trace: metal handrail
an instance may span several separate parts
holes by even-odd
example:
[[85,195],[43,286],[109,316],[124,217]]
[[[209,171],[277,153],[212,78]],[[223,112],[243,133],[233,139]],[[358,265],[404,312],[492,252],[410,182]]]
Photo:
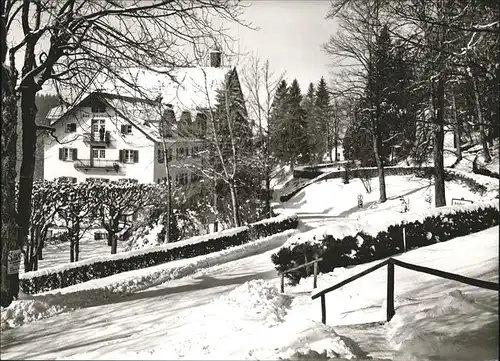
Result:
[[397,266],[447,279],[456,281],[477,287],[499,292],[499,284],[494,282],[485,281],[467,277],[460,275],[439,270],[407,263],[393,258],[389,258],[347,279],[320,291],[311,296],[313,300],[319,297],[321,298],[322,323],[326,325],[326,300],[325,295],[330,292],[335,290],[364,276],[386,265],[388,266],[387,287],[387,308],[386,319],[388,323],[395,314],[394,305],[394,266]]

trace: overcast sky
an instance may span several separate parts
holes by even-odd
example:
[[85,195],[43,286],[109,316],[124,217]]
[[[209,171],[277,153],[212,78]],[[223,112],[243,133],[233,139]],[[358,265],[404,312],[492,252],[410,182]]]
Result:
[[310,82],[317,83],[323,75],[328,82],[330,78],[330,70],[328,66],[331,61],[321,48],[321,44],[327,41],[330,35],[335,34],[335,21],[324,19],[330,6],[330,0],[246,0],[245,4],[249,5],[245,10],[242,18],[261,30],[253,30],[240,26],[233,26],[232,31],[235,37],[240,38],[240,52],[256,52],[262,60],[268,59],[272,68],[278,73],[286,71],[286,80],[291,80],[296,77],[304,93]]

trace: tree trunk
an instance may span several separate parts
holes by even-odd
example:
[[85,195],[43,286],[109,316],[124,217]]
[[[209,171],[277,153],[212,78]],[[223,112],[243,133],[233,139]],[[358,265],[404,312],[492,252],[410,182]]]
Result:
[[232,204],[233,216],[233,227],[237,227],[241,226],[241,221],[237,197],[237,191],[236,186],[233,179],[231,179],[229,183]]
[[437,111],[434,117],[434,147],[433,151],[435,174],[435,206],[438,207],[446,206],[445,189],[444,162],[443,152],[444,144],[444,95],[445,91],[444,80],[444,75],[440,74],[438,79],[436,99],[437,103]]
[[18,228],[16,220],[16,213],[15,209],[16,199],[15,191],[16,177],[16,164],[17,158],[16,153],[18,113],[16,95],[13,87],[15,86],[15,79],[8,79],[13,76],[4,67],[2,63],[2,106],[1,129],[1,166],[2,170],[1,195],[1,235],[0,239],[2,252],[1,257],[1,281],[0,285],[1,303],[2,307],[7,307],[12,301],[13,297],[17,295],[19,279],[18,274],[8,275],[7,270],[8,255],[10,251],[20,248],[17,237]]
[[478,122],[480,125],[480,137],[483,150],[484,161],[487,163],[491,161],[491,156],[489,151],[486,136],[486,132],[482,112],[480,101],[480,96],[477,81],[475,77],[473,77],[473,84],[475,99],[475,103],[477,115]]
[[74,249],[75,251],[74,250],[75,256],[75,262],[78,262],[79,260],[79,244],[80,240],[79,238],[75,240],[75,245]]
[[21,90],[22,95],[21,100],[22,137],[22,147],[23,153],[20,171],[19,186],[19,196],[17,205],[20,228],[18,234],[18,244],[23,245],[29,232],[29,223],[31,212],[31,204],[33,185],[33,177],[35,161],[36,141],[36,129],[35,118],[37,110],[35,102],[35,97],[36,93],[33,88],[25,86]]
[[266,207],[265,211],[267,215],[267,218],[271,218],[272,217],[271,200],[270,178],[270,173],[268,172],[266,172],[265,187],[266,185],[266,202],[265,207]]
[[171,218],[172,213],[171,190],[171,184],[168,154],[168,151],[165,140],[166,139],[162,138],[163,152],[167,182],[167,211],[165,216],[163,220],[164,222],[165,236],[164,243],[171,243],[171,222],[172,216]]
[[111,254],[116,254],[117,252],[117,244],[118,236],[115,234],[114,233],[112,239]]
[[377,167],[379,182],[379,202],[382,203],[387,200],[386,191],[385,176],[385,172],[383,162],[380,155],[381,142],[380,137],[375,131],[373,135],[374,153]]
[[106,230],[108,233],[107,239],[108,241],[108,246],[112,246],[112,238],[113,240],[112,234],[107,228]]
[[74,247],[75,247],[73,235],[71,235],[70,238],[70,263],[73,263],[75,259],[75,256],[74,251],[75,251]]
[[461,124],[458,118],[455,100],[455,96],[453,92],[452,94],[452,109],[454,118],[455,126],[454,138],[456,151],[457,159],[457,161],[461,161],[462,159],[461,142]]

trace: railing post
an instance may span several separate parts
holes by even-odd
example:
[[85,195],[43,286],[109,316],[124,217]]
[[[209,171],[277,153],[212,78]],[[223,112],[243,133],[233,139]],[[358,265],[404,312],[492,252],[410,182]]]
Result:
[[314,270],[313,287],[314,289],[317,288],[317,281],[318,265],[318,261],[317,257],[316,257],[314,265]]
[[305,266],[303,267],[305,267],[306,277],[309,277],[309,266],[307,265],[308,259],[307,260],[307,255],[308,254],[304,253],[304,257],[305,263],[304,261]]
[[406,237],[405,227],[403,227],[403,240],[404,252],[408,251],[407,250]]
[[323,293],[321,296],[321,303],[322,319],[322,323],[326,325],[326,307],[325,296]]
[[284,273],[281,273],[281,293],[284,293]]
[[391,320],[395,313],[394,306],[394,264],[392,259],[389,259],[389,261],[387,265],[388,269],[387,280],[387,323]]

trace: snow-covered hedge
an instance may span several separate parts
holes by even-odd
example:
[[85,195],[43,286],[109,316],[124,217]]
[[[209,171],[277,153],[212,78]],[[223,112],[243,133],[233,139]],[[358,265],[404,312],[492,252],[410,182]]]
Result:
[[[342,267],[364,263],[388,257],[403,252],[403,228],[405,228],[407,249],[417,248],[480,231],[499,224],[499,204],[498,200],[462,206],[449,206],[430,210],[424,213],[413,214],[407,213],[395,213],[389,216],[383,213],[371,215],[360,221],[351,220],[344,222],[339,222],[296,235],[288,240],[271,258],[278,271],[283,271],[304,263],[304,259],[312,260],[316,255],[323,258],[319,265],[319,270],[324,273],[331,272],[336,267]],[[293,283],[306,276],[306,270],[303,268],[287,274]]]
[[20,275],[20,286],[23,292],[30,294],[66,287],[91,280],[106,277],[119,273],[149,267],[170,261],[194,257],[219,251],[253,241],[259,238],[282,232],[289,229],[295,229],[298,225],[298,219],[293,213],[276,217],[241,227],[226,230],[212,234],[195,237],[182,241],[151,248],[98,257],[32,272],[25,273]]

